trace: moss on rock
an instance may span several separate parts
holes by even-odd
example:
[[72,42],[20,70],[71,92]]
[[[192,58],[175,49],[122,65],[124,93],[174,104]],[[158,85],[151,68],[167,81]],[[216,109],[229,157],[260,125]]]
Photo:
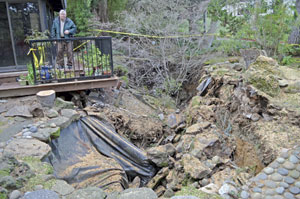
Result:
[[55,139],[59,137],[60,137],[60,128],[58,128],[57,131],[56,131],[50,134],[52,135],[51,136],[50,135],[51,139]]
[[223,198],[216,194],[210,194],[203,192],[199,190],[194,187],[190,186],[186,187],[183,187],[181,191],[178,192],[174,195],[179,196],[184,196],[186,195],[199,197],[197,198],[201,199],[221,199]]
[[29,165],[30,169],[35,173],[43,175],[53,174],[53,168],[49,163],[43,162],[38,158],[34,157],[24,157],[22,160]]
[[30,178],[22,189],[22,191],[32,191],[36,185],[43,185],[43,188],[48,189],[49,189],[54,185],[56,180],[54,179],[53,179],[46,181],[44,180],[43,176],[51,174],[53,174],[53,168],[49,163],[43,162],[42,163],[40,159],[33,157],[25,157],[21,160],[28,164],[31,170],[34,171],[35,175],[35,176]]
[[277,62],[271,58],[262,56],[259,56],[256,61],[252,64],[251,64],[249,69],[245,74],[247,81],[256,88],[272,97],[274,97],[278,95],[280,91],[278,77],[284,77],[283,73],[279,68]]
[[0,199],[7,199],[7,194],[4,193],[0,193]]
[[191,101],[191,108],[192,108],[196,106],[200,106],[201,104],[201,97],[199,96],[194,96]]
[[229,58],[221,57],[214,57],[214,58],[207,60],[204,62],[204,65],[210,65],[218,63],[227,61],[228,59]]
[[24,191],[33,191],[36,185],[42,185],[44,189],[49,189],[57,182],[55,181],[57,180],[53,179],[46,181],[43,179],[41,175],[37,175],[37,176],[30,178],[23,188],[21,189]]
[[265,73],[266,74],[271,74],[277,76],[282,77],[283,75],[282,71],[278,68],[278,65],[276,61],[271,58],[262,56],[259,56],[256,61],[252,64],[250,66],[250,70],[255,71],[261,71]]
[[10,173],[9,169],[2,169],[4,170],[0,170],[0,177],[3,176],[9,176],[10,174]]
[[269,74],[270,75],[260,72],[253,72],[255,73],[251,73],[248,78],[248,82],[256,88],[273,97],[277,96],[278,95],[280,91],[279,82],[274,76]]
[[74,103],[72,102],[66,101],[58,97],[57,99],[56,97],[55,104],[55,108],[59,110],[62,109],[74,109]]
[[285,90],[286,93],[292,93],[292,94],[300,92],[300,82],[295,82],[295,83],[288,85],[288,86]]

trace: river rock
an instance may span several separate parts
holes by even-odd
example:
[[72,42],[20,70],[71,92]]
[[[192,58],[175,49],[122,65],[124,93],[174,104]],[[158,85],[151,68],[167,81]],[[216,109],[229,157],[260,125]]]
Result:
[[28,157],[26,156],[36,157],[40,159],[41,159],[47,155],[51,150],[50,146],[47,144],[38,140],[32,139],[13,139],[12,141],[8,143],[8,144],[5,148],[3,153],[6,154],[12,154],[13,156],[20,157]]
[[4,142],[0,142],[0,148],[3,149],[6,145],[6,143]]
[[35,133],[39,130],[38,129],[36,126],[31,126],[29,130],[30,132]]
[[220,188],[218,192],[221,196],[226,194],[231,193],[235,195],[238,193],[237,189],[232,185],[227,183],[225,184]]
[[[68,199],[104,199],[106,198],[106,194],[102,189],[95,187],[88,187],[84,189],[80,189],[75,191],[71,194],[66,197]],[[131,199],[133,199],[132,197]]]
[[52,128],[56,128],[57,127],[55,123],[51,123],[49,126]]
[[282,87],[287,87],[288,85],[288,81],[286,80],[279,80],[279,86]]
[[43,185],[35,185],[34,188],[35,191],[40,190],[42,190],[44,188]]
[[32,134],[32,132],[28,131],[26,131],[21,134],[25,137],[33,135]]

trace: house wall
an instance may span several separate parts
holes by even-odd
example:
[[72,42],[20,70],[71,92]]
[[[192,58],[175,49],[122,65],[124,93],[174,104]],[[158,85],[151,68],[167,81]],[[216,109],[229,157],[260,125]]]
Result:
[[[13,52],[9,55],[13,54],[13,58],[2,55],[6,53],[7,46],[1,46],[0,42],[0,54],[9,61],[9,64],[15,63],[12,65],[7,65],[8,62],[0,62],[0,72],[5,72],[25,70],[27,69],[26,64],[30,62],[31,58],[30,56],[27,56],[28,48],[27,44],[24,44],[25,34],[31,31],[27,31],[34,27],[43,32],[46,30],[50,30],[54,14],[51,5],[52,0],[0,0],[1,4],[5,3],[7,12],[5,15],[7,15],[9,26],[9,30],[10,38],[15,38],[11,40],[11,47]],[[21,11],[22,7],[17,8],[17,6],[15,6],[20,12],[15,12],[9,8],[9,5],[16,5],[19,3],[29,3],[27,2],[37,3],[38,12],[33,14],[27,15],[22,15]]]
[[41,31],[43,32],[47,29],[46,24],[47,24],[46,13],[47,13],[46,10],[46,0],[39,0],[39,9],[40,15]]
[[[227,5],[222,8],[222,10],[226,10],[227,12],[232,14],[234,16],[243,16],[240,13],[240,11],[244,8],[246,8],[250,5],[254,5],[255,2],[250,0],[251,1],[242,1],[233,5]],[[294,6],[296,1],[297,0],[283,0],[283,3],[288,6],[288,10],[290,6]],[[275,0],[264,0],[268,6],[271,6],[274,1]],[[263,15],[267,14],[271,14],[273,12],[272,9],[268,9],[266,13]],[[289,11],[292,15],[294,11],[293,10],[289,10]]]

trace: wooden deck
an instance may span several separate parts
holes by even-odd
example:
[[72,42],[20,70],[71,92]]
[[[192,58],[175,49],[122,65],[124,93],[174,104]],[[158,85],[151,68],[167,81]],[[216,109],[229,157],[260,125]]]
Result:
[[101,79],[85,80],[79,81],[65,82],[55,83],[51,83],[35,85],[22,86],[17,84],[18,83],[4,83],[0,85],[0,98],[9,97],[13,97],[31,95],[35,95],[37,92],[45,90],[54,90],[57,92],[63,92],[74,91],[92,89],[98,88],[113,87],[117,85],[119,78],[114,76],[115,77]]

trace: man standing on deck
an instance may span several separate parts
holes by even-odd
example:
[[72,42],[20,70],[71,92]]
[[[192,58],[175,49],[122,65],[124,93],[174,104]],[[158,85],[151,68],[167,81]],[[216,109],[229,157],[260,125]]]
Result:
[[[59,15],[60,16],[54,19],[51,31],[51,37],[55,39],[62,39],[66,38],[67,39],[73,36],[76,32],[76,26],[72,20],[66,17],[67,15],[65,10],[60,10]],[[57,61],[56,61],[59,68],[64,68],[64,53],[68,54],[67,55],[67,65],[69,69],[71,69],[73,64],[72,65],[73,53],[72,42],[67,40],[68,41],[61,41],[57,42]]]

